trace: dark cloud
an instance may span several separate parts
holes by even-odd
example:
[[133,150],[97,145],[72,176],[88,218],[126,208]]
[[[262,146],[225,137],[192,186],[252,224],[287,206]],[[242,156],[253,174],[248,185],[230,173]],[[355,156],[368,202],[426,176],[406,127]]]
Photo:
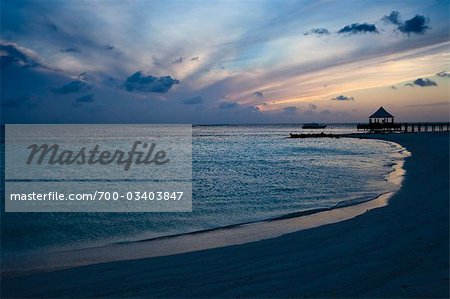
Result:
[[400,13],[397,11],[392,11],[390,14],[383,17],[382,20],[387,23],[391,23],[397,25],[397,29],[401,32],[409,35],[409,34],[413,33],[418,34],[423,34],[428,28],[429,19],[421,15],[417,15],[410,19],[403,22],[400,17]]
[[412,33],[419,34],[423,34],[429,28],[427,25],[429,21],[425,16],[417,15],[416,16],[409,20],[407,20],[402,24],[398,27],[399,31],[408,35]]
[[77,76],[77,78],[78,80],[87,81],[87,73],[85,72],[83,72]]
[[382,17],[382,20],[386,23],[391,23],[395,25],[401,25],[402,23],[400,17],[400,15],[398,11],[393,11],[388,15],[386,15]]
[[54,88],[53,91],[56,94],[65,94],[76,93],[88,90],[91,88],[90,84],[84,81],[80,80],[74,80],[58,88]]
[[32,51],[25,48],[21,47],[14,43],[8,43],[0,42],[0,57],[1,65],[6,65],[12,63],[24,67],[32,67],[41,66],[38,61],[37,55]]
[[259,98],[263,98],[264,96],[264,94],[263,93],[259,91],[256,91],[252,94],[255,96]]
[[338,34],[349,34],[349,35],[353,34],[364,33],[379,33],[375,25],[374,24],[362,23],[363,24],[357,23],[353,23],[355,24],[348,25],[344,27],[338,31]]
[[329,35],[330,33],[328,29],[324,28],[314,28],[309,31],[303,34],[306,35],[316,35],[320,36],[325,35]]
[[418,78],[412,83],[415,85],[422,87],[438,86],[439,85],[435,82],[429,79]]
[[132,92],[134,91],[143,92],[166,93],[171,89],[174,84],[179,84],[180,82],[179,80],[175,79],[170,76],[166,76],[156,77],[151,75],[147,76],[143,75],[141,71],[139,71],[127,78],[123,86],[127,91]]
[[331,99],[331,100],[344,101],[354,101],[354,98],[353,97],[349,97],[342,95],[340,95],[336,97]]
[[90,103],[94,101],[94,95],[92,94],[89,94],[82,96],[76,99],[75,102]]
[[188,98],[183,100],[182,103],[188,105],[192,105],[199,104],[203,103],[203,97],[199,96],[195,96],[195,97]]
[[105,49],[110,50],[114,50],[115,48],[115,47],[111,45],[107,45],[106,44]]
[[425,78],[426,79],[420,78],[419,78],[415,80],[415,81],[404,84],[405,86],[414,87],[414,86],[427,87],[437,86],[439,85],[435,82],[429,79]]
[[199,61],[199,57],[197,56],[193,57],[189,60],[192,61]]
[[309,109],[314,110],[315,110],[317,109],[317,105],[311,103],[308,105]]
[[60,49],[60,52],[65,53],[79,53],[81,52],[79,48],[73,47],[74,48],[70,48]]
[[234,102],[223,102],[219,104],[219,108],[222,109],[232,109],[236,108],[240,106],[238,103]]
[[299,109],[295,106],[286,106],[288,107],[284,107],[283,110],[285,112],[290,113],[295,112]]
[[444,71],[437,73],[436,75],[440,77],[446,78],[450,78],[450,72]]
[[183,63],[184,59],[183,57],[180,57],[178,58],[173,61],[172,60],[172,64],[179,64]]

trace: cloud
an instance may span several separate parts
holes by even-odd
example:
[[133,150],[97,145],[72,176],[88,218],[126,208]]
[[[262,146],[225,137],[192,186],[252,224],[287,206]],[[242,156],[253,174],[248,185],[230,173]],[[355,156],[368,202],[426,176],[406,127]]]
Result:
[[189,60],[192,61],[199,61],[199,57],[197,56],[193,57]]
[[331,100],[344,101],[352,101],[356,100],[352,97],[348,97],[343,95],[340,95],[336,97],[331,99]]
[[386,15],[382,17],[382,20],[386,23],[391,23],[395,25],[401,25],[402,23],[400,17],[400,15],[398,11],[393,11],[388,15]]
[[412,83],[415,85],[422,87],[438,86],[439,85],[435,82],[429,79],[418,78]]
[[311,103],[308,105],[309,109],[314,110],[315,110],[317,109],[317,105]]
[[195,96],[195,97],[188,98],[183,100],[182,103],[188,105],[200,104],[203,103],[203,97],[199,96]]
[[88,80],[88,74],[85,72],[80,73],[77,77],[77,80],[86,81]]
[[299,109],[295,106],[286,106],[288,107],[284,107],[283,110],[284,112],[291,113],[295,112]]
[[408,34],[408,35],[412,33],[419,34],[423,34],[429,28],[427,25],[429,21],[425,16],[417,15],[416,16],[409,20],[407,20],[397,28],[403,33]]
[[329,35],[330,33],[328,29],[324,28],[314,28],[309,31],[303,34],[306,35],[316,35],[320,36],[325,35]]
[[[380,3],[346,2],[331,2],[326,5],[309,5],[302,13],[308,17],[299,17],[299,4],[294,1],[273,10],[273,4],[260,5],[253,15],[235,14],[235,10],[254,9],[254,2],[237,2],[222,12],[211,4],[207,18],[215,18],[214,27],[198,31],[198,10],[183,2],[169,9],[143,1],[135,5],[116,4],[102,12],[102,21],[95,17],[101,8],[91,5],[79,6],[64,2],[59,5],[43,2],[42,7],[46,11],[40,11],[28,2],[21,2],[20,14],[13,1],[7,1],[8,10],[4,13],[12,15],[3,31],[4,37],[19,40],[39,53],[40,61],[62,71],[58,74],[32,69],[9,70],[4,77],[19,78],[13,71],[21,75],[27,73],[27,82],[7,85],[8,99],[21,92],[38,95],[44,100],[58,102],[58,107],[69,119],[77,117],[64,110],[71,101],[88,93],[96,93],[93,106],[107,99],[108,104],[100,107],[106,111],[123,111],[122,120],[148,120],[149,107],[159,115],[152,115],[152,120],[167,117],[181,122],[189,120],[205,123],[213,123],[228,111],[226,122],[253,122],[251,118],[240,118],[235,112],[244,108],[219,110],[220,95],[232,95],[231,101],[251,106],[268,101],[269,107],[260,106],[264,117],[270,122],[284,122],[279,106],[297,105],[302,113],[308,109],[309,99],[321,99],[328,100],[339,92],[339,86],[345,86],[345,90],[383,86],[388,93],[390,84],[395,81],[399,92],[404,89],[403,84],[414,81],[412,73],[432,75],[444,69],[445,55],[448,51],[448,30],[445,17],[439,13],[445,7],[429,6],[423,8],[419,2],[404,8],[385,9],[389,6]],[[172,85],[166,94],[146,92],[145,97],[157,99],[164,97],[165,101],[148,101],[132,100],[144,96],[137,92],[147,84],[129,83],[128,87],[136,92],[127,92],[124,87],[127,77],[141,69],[144,75],[162,76],[169,75],[183,81],[180,86]],[[418,14],[429,16],[431,29],[418,38],[410,38],[399,31],[393,34],[398,25],[384,25],[380,18],[384,15],[389,15],[392,10],[405,10],[401,22]],[[67,77],[85,71],[95,77],[95,84],[91,91],[70,94],[70,102],[57,100],[50,88],[59,87],[73,80]],[[356,22],[374,24],[381,34],[360,33],[357,37],[336,33],[343,27]],[[182,100],[202,94],[204,101],[202,105],[184,106]],[[312,29],[328,28],[330,35],[302,35]],[[60,48],[79,47],[83,53],[60,53]],[[95,120],[102,121],[116,117],[106,112],[95,116]],[[363,101],[355,93],[355,102],[328,102],[347,106]],[[167,17],[174,17],[174,29],[167,34]],[[322,81],[331,73],[342,74],[329,82]],[[181,66],[170,63],[179,56],[185,57]],[[315,115],[324,109],[333,109],[319,103]],[[259,98],[251,93],[264,90],[264,98]],[[434,89],[442,98],[443,86]],[[106,50],[108,44],[114,45],[119,50]],[[439,77],[426,76],[442,85]],[[49,22],[55,23],[54,30],[47,29]],[[185,12],[186,18],[178,18],[180,10]],[[376,13],[361,14],[364,8]],[[195,55],[202,56],[202,62],[196,62]],[[226,71],[217,70],[219,65],[225,65]],[[26,20],[34,26],[22,26]],[[405,96],[399,93],[399,104]],[[378,76],[388,71],[390,76]],[[203,107],[202,112],[195,111],[197,107]],[[192,33],[187,42],[185,34]],[[153,31],[161,34],[144,34]],[[327,90],[321,87],[328,83]],[[402,81],[409,77],[411,81]]]
[[143,75],[141,71],[138,71],[126,79],[126,80],[123,86],[127,91],[132,92],[134,91],[143,92],[166,93],[171,89],[174,84],[179,84],[180,82],[179,80],[175,79],[170,76],[166,76],[156,77],[151,75],[147,76]]
[[422,87],[431,86],[437,86],[437,83],[429,79],[425,79],[419,78],[414,81],[414,84]]
[[450,78],[450,72],[444,71],[442,71],[436,74],[436,75],[440,77],[446,78]]
[[88,94],[83,96],[82,96],[76,99],[75,102],[77,102],[90,103],[94,101],[94,95],[92,94]]
[[67,94],[80,92],[88,90],[91,88],[90,84],[84,81],[80,80],[74,80],[58,88],[54,88],[53,91],[56,94]]
[[179,64],[183,63],[184,59],[183,57],[180,57],[172,61],[172,64]]
[[338,31],[338,34],[349,34],[349,35],[361,33],[379,33],[375,25],[374,24],[362,23],[363,24],[357,23],[353,23],[355,24],[348,25],[344,27]]
[[410,19],[403,22],[401,20],[399,11],[392,11],[389,15],[385,15],[382,19],[385,23],[391,23],[397,26],[398,30],[403,33],[408,34],[408,35],[412,33],[419,34],[423,34],[429,27],[426,25],[429,23],[429,19],[421,15],[417,15]]
[[394,90],[397,90],[397,87],[394,85],[393,84],[390,88]]
[[253,95],[257,97],[258,98],[263,98],[264,96],[264,94],[263,93],[259,91],[255,91],[254,93],[253,91]]
[[219,108],[222,109],[232,109],[236,108],[240,106],[238,103],[234,102],[223,102],[219,104]]
[[261,107],[266,107],[269,105],[265,102],[261,103],[260,103],[255,106],[256,108],[257,106],[259,110],[260,108]]
[[60,49],[59,51],[63,53],[79,53],[81,52],[79,48],[73,47],[74,48],[70,48]]
[[10,43],[0,42],[0,60],[2,65],[13,63],[23,67],[31,67],[42,66],[38,61],[38,55],[34,52],[26,48],[19,46],[14,43]]

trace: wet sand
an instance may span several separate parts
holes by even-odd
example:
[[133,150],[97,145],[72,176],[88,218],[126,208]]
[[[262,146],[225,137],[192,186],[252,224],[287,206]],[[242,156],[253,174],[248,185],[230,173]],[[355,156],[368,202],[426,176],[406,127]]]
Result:
[[[228,238],[247,239],[244,244],[204,250],[211,236],[204,238],[189,236],[194,249],[199,251],[168,256],[105,263],[2,280],[2,296],[10,297],[219,297],[448,297],[449,281],[449,167],[449,134],[420,133],[410,134],[370,135],[370,138],[378,138],[399,143],[412,153],[405,163],[406,176],[401,189],[389,200],[389,204],[363,208],[359,213],[346,215],[345,208],[285,220],[266,222],[256,225],[248,225],[249,229],[238,232],[245,236],[236,235],[237,230],[230,229]],[[271,229],[276,232],[280,229],[269,226],[282,224],[286,227],[291,223],[294,232],[262,241],[251,242],[260,234]],[[344,218],[317,226],[317,216],[321,214],[327,219],[336,219],[340,215],[326,215],[337,211]],[[301,220],[312,225],[301,228],[295,226]],[[161,249],[171,245],[166,243]]]

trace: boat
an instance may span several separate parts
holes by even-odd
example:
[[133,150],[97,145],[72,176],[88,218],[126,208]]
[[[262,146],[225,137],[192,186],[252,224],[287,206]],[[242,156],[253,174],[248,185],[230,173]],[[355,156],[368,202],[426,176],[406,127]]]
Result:
[[307,123],[302,126],[302,129],[323,129],[327,127],[327,125],[323,125],[316,123]]

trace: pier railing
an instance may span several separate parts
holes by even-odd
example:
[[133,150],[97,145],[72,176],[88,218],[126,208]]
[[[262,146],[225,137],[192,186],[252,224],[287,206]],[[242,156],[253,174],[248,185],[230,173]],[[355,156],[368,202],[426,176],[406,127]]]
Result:
[[385,131],[414,132],[427,132],[446,131],[450,131],[450,122],[420,122],[408,123],[381,123],[357,124],[357,130],[370,131]]

